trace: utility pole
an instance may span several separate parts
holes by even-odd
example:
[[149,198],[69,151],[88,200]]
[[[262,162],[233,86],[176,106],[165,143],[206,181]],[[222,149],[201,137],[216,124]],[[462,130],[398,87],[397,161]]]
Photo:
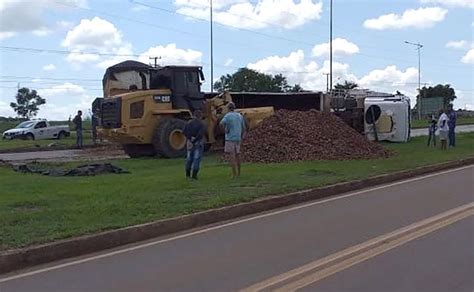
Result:
[[326,75],[326,92],[329,92],[329,77],[330,73],[323,73],[323,75]]
[[330,83],[329,81],[330,86],[330,90],[332,91],[333,85],[333,44],[332,42],[333,38],[332,34],[333,28],[332,30],[333,14],[333,0],[330,0],[330,41],[329,39],[330,47]]
[[417,102],[418,106],[418,119],[421,119],[421,105],[422,101],[421,94],[421,48],[424,46],[418,42],[419,43],[414,43],[406,41],[405,42],[405,43],[414,46],[416,46],[416,48],[418,52],[418,98]]
[[158,64],[157,66],[157,60],[162,58],[160,57],[149,57],[150,60],[154,60],[154,68],[157,68]]
[[211,82],[211,92],[213,92],[213,0],[210,0],[210,62]]

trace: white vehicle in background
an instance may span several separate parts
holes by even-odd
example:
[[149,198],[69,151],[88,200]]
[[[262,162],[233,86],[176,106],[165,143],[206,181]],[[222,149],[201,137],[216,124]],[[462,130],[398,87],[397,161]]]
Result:
[[14,128],[8,130],[3,133],[3,139],[24,139],[29,140],[52,139],[61,139],[70,136],[70,131],[68,125],[51,126],[48,121],[44,120],[28,120],[21,123]]

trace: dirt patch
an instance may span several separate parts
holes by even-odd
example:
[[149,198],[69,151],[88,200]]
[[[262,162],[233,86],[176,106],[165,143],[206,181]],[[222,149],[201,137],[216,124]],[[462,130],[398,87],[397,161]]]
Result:
[[43,202],[34,202],[26,201],[24,202],[20,202],[13,204],[9,205],[9,206],[13,211],[18,212],[27,212],[29,213],[34,212],[38,212],[43,210],[47,204]]
[[109,163],[100,163],[81,165],[71,169],[67,169],[48,166],[36,163],[32,163],[28,164],[20,164],[12,165],[13,170],[17,172],[38,174],[52,176],[93,176],[103,174],[128,174],[129,172],[119,167],[113,165]]
[[337,174],[335,172],[323,170],[315,169],[311,169],[302,173],[301,175],[307,177],[319,177],[336,176]]
[[394,154],[377,143],[369,141],[363,136],[347,125],[340,119],[332,114],[314,110],[306,111],[297,111],[279,110],[272,116],[266,119],[257,127],[249,132],[242,146],[242,159],[247,162],[259,162],[268,163],[290,161],[321,160],[341,160],[386,158]]

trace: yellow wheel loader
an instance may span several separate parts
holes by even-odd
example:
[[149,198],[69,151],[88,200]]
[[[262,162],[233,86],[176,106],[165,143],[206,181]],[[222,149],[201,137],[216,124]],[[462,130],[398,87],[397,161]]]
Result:
[[[104,98],[98,98],[93,102],[92,109],[99,117],[100,125],[98,131],[99,137],[121,144],[124,150],[130,157],[151,156],[156,155],[169,158],[181,157],[185,155],[186,139],[183,134],[183,129],[187,121],[192,118],[192,112],[198,109],[203,111],[203,118],[207,131],[205,138],[206,150],[223,136],[218,126],[219,121],[227,111],[227,104],[233,100],[229,93],[207,94],[201,92],[201,83],[204,79],[201,67],[195,66],[169,66],[156,68],[134,61],[125,61],[107,69],[103,80]],[[273,115],[274,109],[271,105],[258,107],[238,109],[243,115],[249,128],[253,128],[267,117]]]

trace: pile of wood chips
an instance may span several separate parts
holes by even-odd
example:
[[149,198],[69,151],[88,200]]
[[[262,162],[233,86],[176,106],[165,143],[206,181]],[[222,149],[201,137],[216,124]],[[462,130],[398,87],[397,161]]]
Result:
[[298,111],[278,110],[275,115],[266,119],[258,126],[250,131],[242,145],[242,159],[247,162],[272,163],[290,161],[325,160],[342,160],[386,158],[394,154],[377,143],[369,141],[333,114],[321,112],[315,110],[305,111]]

